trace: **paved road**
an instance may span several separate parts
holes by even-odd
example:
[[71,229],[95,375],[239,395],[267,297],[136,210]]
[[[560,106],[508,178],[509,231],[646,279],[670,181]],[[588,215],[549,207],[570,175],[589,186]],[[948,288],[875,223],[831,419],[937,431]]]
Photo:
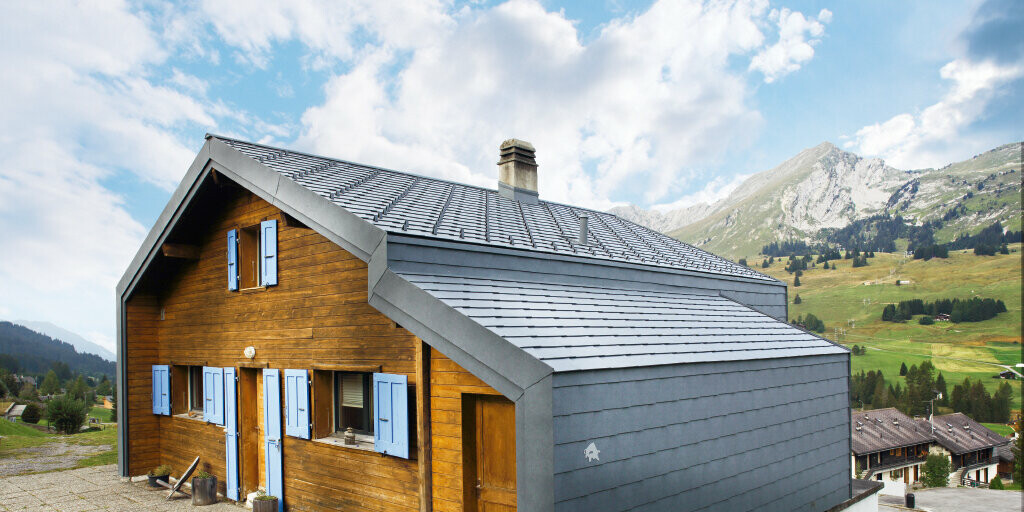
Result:
[[[181,495],[170,501],[164,501],[168,491],[149,488],[145,482],[134,483],[122,482],[117,474],[115,465],[96,467],[32,475],[14,476],[0,478],[0,511],[37,511],[41,512],[70,511],[82,512],[111,510],[120,511],[171,511],[191,509],[191,499]],[[244,512],[245,508],[229,503],[218,504],[197,509],[212,512]]]
[[[1018,491],[1005,491],[969,488],[938,488],[914,491],[917,509],[932,512],[1018,512],[1024,509],[1024,494]],[[880,512],[892,512],[896,510],[910,510],[903,508],[889,507],[884,505],[895,505],[902,506],[905,499],[901,496],[879,496]]]

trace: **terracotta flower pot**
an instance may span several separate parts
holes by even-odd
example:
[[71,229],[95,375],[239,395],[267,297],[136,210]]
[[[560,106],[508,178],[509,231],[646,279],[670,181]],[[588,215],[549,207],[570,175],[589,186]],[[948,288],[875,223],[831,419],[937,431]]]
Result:
[[208,478],[193,477],[191,481],[192,487],[192,505],[197,506],[208,505],[217,503],[217,479],[215,475]]

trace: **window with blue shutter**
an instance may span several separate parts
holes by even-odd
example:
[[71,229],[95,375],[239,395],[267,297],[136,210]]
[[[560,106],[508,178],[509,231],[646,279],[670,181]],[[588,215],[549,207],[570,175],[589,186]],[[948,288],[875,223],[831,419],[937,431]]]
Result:
[[228,231],[227,238],[228,279],[228,289],[232,291],[237,291],[239,286],[238,250],[238,235],[237,230],[233,229]]
[[219,425],[224,425],[224,382],[223,369],[215,367],[203,367],[203,391],[204,402],[203,415],[205,421]]
[[170,415],[170,369],[168,365],[152,365],[152,408],[154,414],[165,415]]
[[407,386],[407,376],[378,373],[373,374],[374,442],[375,451],[394,456],[409,459],[409,416]]
[[268,220],[261,222],[261,286],[270,286],[277,285],[277,220]]
[[286,435],[307,439],[310,439],[309,388],[309,375],[307,370],[285,369],[284,374],[285,396],[285,431]]

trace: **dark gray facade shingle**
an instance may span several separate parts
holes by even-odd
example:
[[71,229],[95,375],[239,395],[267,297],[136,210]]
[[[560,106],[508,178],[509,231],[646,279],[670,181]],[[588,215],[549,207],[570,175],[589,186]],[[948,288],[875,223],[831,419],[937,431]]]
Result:
[[[555,374],[554,385],[556,510],[593,512],[627,510],[675,511],[716,510],[822,510],[848,497],[850,476],[848,449],[848,392],[845,371],[849,356],[844,355],[722,362]],[[588,460],[583,451],[592,443],[600,450],[599,460]]]

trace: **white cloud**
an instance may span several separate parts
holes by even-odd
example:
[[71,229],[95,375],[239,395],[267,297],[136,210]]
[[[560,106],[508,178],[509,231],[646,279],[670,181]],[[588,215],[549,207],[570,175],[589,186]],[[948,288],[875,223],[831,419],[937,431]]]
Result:
[[751,61],[749,69],[763,72],[765,83],[770,83],[783,76],[797,70],[814,56],[814,47],[824,33],[824,25],[832,20],[832,12],[823,8],[816,19],[805,17],[802,13],[783,8],[779,10],[773,9],[768,18],[776,23],[779,31],[779,41],[761,50]]
[[4,42],[0,47],[0,60],[9,71],[0,83],[0,116],[5,128],[0,138],[0,280],[3,284],[0,305],[6,316],[54,321],[80,333],[107,333],[105,339],[93,339],[109,347],[113,332],[114,287],[141,242],[146,229],[126,211],[124,199],[104,186],[104,180],[137,178],[168,190],[175,186],[196,153],[176,137],[177,130],[215,126],[215,115],[226,114],[223,106],[204,99],[205,86],[196,78],[175,71],[164,85],[151,78],[150,69],[163,63],[170,53],[150,27],[146,16],[133,11],[126,2],[19,2],[5,5],[0,27]]
[[941,100],[914,114],[904,113],[895,116],[886,121],[863,127],[844,145],[862,154],[881,157],[894,167],[909,169],[941,166],[967,154],[992,147],[993,141],[970,140],[962,136],[962,131],[983,116],[986,108],[1001,86],[1024,76],[1024,64],[998,64],[993,61],[974,62],[967,59],[955,59],[941,68],[940,76],[951,83]]
[[295,39],[313,51],[309,62],[314,67],[326,66],[339,59],[344,60],[353,58],[359,50],[359,31],[364,30],[377,36],[377,40],[368,43],[381,43],[397,48],[406,48],[422,43],[423,39],[437,33],[438,29],[449,21],[445,14],[446,4],[435,0],[364,0],[339,2],[310,0],[296,0],[285,2],[270,0],[210,0],[201,3],[203,18],[210,21],[219,36],[227,43],[239,49],[238,58],[264,68],[270,63],[273,44]]
[[[760,127],[760,115],[748,103],[747,76],[732,69],[729,60],[762,49],[765,37],[760,28],[768,12],[765,0],[715,3],[660,1],[640,15],[610,21],[591,42],[584,44],[573,22],[559,12],[549,12],[537,1],[514,0],[488,10],[463,9],[451,15],[451,22],[439,23],[407,52],[396,52],[386,43],[360,56],[348,71],[333,77],[325,87],[326,102],[305,111],[300,144],[314,151],[493,187],[498,143],[513,136],[532,141],[538,147],[541,197],[599,207],[611,206],[610,197],[625,186],[643,190],[647,201],[656,201],[677,190],[689,167],[746,144]],[[788,42],[795,16],[804,21],[799,33],[821,34],[822,24],[786,10],[775,14]]]

